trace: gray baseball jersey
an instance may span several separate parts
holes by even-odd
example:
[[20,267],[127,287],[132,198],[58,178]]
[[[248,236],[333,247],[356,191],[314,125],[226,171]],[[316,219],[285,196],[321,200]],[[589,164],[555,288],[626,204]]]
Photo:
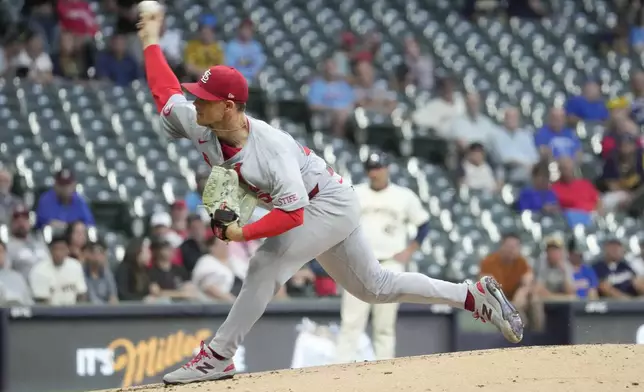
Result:
[[[466,285],[439,281],[417,273],[399,273],[383,269],[372,252],[360,226],[360,204],[354,190],[329,168],[326,162],[307,148],[300,145],[288,134],[262,121],[248,117],[249,133],[247,143],[232,159],[224,160],[218,140],[208,128],[197,125],[195,107],[183,95],[173,95],[163,109],[161,114],[163,129],[174,138],[190,138],[209,166],[217,165],[236,169],[239,175],[269,208],[274,206],[287,211],[304,207],[304,223],[280,235],[266,239],[249,262],[249,268],[241,291],[225,322],[220,327],[210,345],[218,354],[230,359],[253,325],[261,316],[278,289],[306,263],[315,258],[335,281],[356,297],[367,302],[387,303],[405,301],[420,303],[443,303],[462,307],[467,291]],[[309,200],[309,193],[316,188],[320,191]]]
[[277,207],[286,211],[302,208],[309,204],[308,195],[316,186],[323,187],[331,177],[341,178],[334,174],[325,161],[309,149],[301,145],[289,134],[271,126],[265,122],[247,116],[250,131],[247,143],[241,151],[228,160],[224,160],[219,142],[214,134],[207,127],[199,126],[196,122],[196,112],[193,104],[182,95],[173,95],[162,111],[162,124],[165,131],[174,138],[189,138],[201,153],[205,162],[210,166],[218,165],[236,170],[242,183],[247,185],[249,190],[253,191],[266,208]]

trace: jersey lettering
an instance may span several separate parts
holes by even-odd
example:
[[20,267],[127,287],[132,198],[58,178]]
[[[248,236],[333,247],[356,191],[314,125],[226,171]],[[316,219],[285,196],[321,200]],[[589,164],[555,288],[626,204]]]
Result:
[[243,176],[241,172],[241,163],[236,163],[233,167],[237,174],[240,182],[247,185],[250,191],[256,194],[258,199],[266,203],[272,203],[272,198],[268,192],[263,192],[258,188],[254,186],[247,183]]

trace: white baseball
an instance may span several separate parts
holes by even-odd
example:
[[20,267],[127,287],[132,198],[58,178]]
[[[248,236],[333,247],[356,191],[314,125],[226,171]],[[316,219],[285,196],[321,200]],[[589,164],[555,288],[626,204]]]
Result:
[[158,1],[152,0],[144,0],[139,3],[138,6],[139,13],[143,16],[150,16],[159,14],[163,11],[163,7]]

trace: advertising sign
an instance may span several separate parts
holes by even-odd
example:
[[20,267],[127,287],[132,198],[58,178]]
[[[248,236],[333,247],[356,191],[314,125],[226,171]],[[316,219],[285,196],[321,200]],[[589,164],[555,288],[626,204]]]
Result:
[[[7,335],[5,383],[7,392],[20,392],[80,391],[131,386],[159,382],[164,373],[184,364],[192,357],[202,340],[208,342],[224,319],[224,315],[175,315],[169,306],[164,317],[148,317],[144,315],[79,317],[38,317],[36,312],[30,317],[11,318],[5,325]],[[339,322],[339,313],[325,312],[319,313],[281,312],[267,312],[254,327],[237,353],[235,360],[238,370],[252,372],[288,368],[299,363],[315,363],[320,359],[302,358],[309,350],[300,348],[294,359],[295,346],[304,322],[313,322],[318,325],[332,327]],[[425,312],[400,312],[397,331],[397,356],[406,356],[451,351],[451,314],[432,314],[427,308]],[[37,378],[33,375],[37,368]]]

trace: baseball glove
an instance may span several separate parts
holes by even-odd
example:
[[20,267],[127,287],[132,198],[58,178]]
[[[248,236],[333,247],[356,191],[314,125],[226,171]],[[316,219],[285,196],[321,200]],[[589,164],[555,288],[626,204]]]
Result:
[[232,223],[237,222],[239,226],[243,226],[250,218],[257,203],[257,198],[240,187],[237,173],[233,170],[214,166],[204,187],[202,198],[205,207],[211,219],[211,229],[216,236],[221,239],[227,241],[226,232],[226,228]]

